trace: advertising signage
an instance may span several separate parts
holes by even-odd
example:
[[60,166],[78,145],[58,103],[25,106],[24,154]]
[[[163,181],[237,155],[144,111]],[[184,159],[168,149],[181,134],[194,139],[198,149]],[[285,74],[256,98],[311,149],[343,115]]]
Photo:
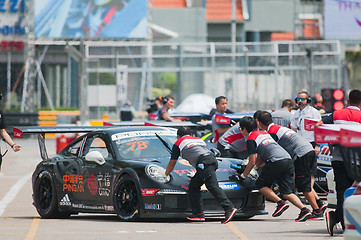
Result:
[[[26,35],[26,30],[27,28],[24,23],[26,9],[25,5],[28,0],[0,0],[0,31],[1,39],[17,39],[21,38]],[[1,48],[3,49],[3,45]]]
[[36,37],[59,38],[125,38],[146,38],[147,34],[147,0],[56,0],[35,0],[34,11],[34,32]]
[[324,33],[325,39],[334,40],[350,40],[361,39],[361,0],[324,0],[324,24],[325,22]]

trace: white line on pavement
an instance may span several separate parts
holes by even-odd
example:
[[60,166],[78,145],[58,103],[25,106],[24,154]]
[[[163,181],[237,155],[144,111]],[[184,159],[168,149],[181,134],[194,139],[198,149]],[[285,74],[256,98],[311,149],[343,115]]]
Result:
[[31,173],[28,173],[21,178],[13,185],[0,202],[0,216],[3,214],[7,206],[16,196],[25,183],[31,178]]

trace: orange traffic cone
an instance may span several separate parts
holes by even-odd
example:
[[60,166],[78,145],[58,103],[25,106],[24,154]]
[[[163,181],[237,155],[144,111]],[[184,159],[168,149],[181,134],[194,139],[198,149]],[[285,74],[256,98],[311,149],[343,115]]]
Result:
[[62,134],[58,142],[57,150],[57,154],[58,153],[67,146],[67,139],[64,134]]

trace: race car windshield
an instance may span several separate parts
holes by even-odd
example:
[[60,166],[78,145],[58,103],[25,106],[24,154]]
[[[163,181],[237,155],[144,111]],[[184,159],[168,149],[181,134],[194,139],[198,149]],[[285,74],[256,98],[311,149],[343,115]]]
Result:
[[[122,138],[114,141],[116,143],[118,152],[123,159],[129,159],[150,158],[159,158],[170,157],[169,150],[165,147],[164,143],[160,141],[158,137],[154,134],[153,136],[135,136],[126,138]],[[162,135],[162,139],[170,146],[174,144],[176,140],[176,136]]]

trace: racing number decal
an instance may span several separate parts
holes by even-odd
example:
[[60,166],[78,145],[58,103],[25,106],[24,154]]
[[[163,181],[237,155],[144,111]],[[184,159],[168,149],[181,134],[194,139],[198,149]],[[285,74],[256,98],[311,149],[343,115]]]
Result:
[[131,147],[131,151],[134,151],[136,146],[138,147],[136,148],[143,150],[141,149],[146,149],[148,147],[145,142],[146,141],[133,141],[135,142],[130,142],[125,145],[130,145]]

